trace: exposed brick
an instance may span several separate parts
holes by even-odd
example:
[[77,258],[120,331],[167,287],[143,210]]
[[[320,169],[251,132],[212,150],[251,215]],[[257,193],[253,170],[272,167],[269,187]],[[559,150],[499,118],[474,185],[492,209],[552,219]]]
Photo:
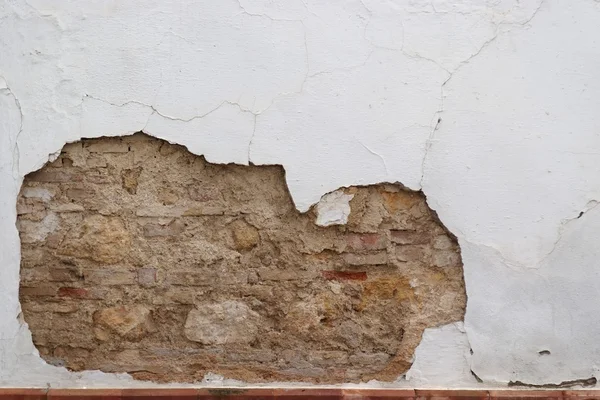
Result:
[[430,238],[428,232],[419,231],[411,230],[391,230],[390,234],[392,242],[399,244],[425,244],[429,242]]
[[454,243],[452,239],[448,236],[446,235],[439,235],[434,238],[432,243],[434,249],[445,250],[446,250],[450,249],[454,247]]
[[218,188],[214,187],[209,187],[194,185],[192,185],[187,188],[189,196],[192,200],[202,202],[217,201],[222,199],[222,196]]
[[460,256],[456,251],[450,250],[438,250],[433,253],[433,265],[440,267],[448,267],[457,266],[457,267],[461,265],[461,261]]
[[45,210],[45,206],[43,204],[39,203],[28,203],[20,202],[18,203],[17,204],[17,214],[21,215],[28,214],[36,213],[37,212],[41,212]]
[[51,205],[50,208],[51,211],[59,213],[80,212],[85,211],[84,207],[78,204],[72,203],[64,203],[66,204],[61,204]]
[[106,159],[102,156],[98,154],[92,154],[86,159],[86,163],[88,167],[95,168],[103,168],[107,167],[107,163]]
[[[423,329],[462,319],[465,299],[459,248],[429,210],[423,195],[392,184],[343,188],[343,192],[353,196],[347,225],[316,227],[313,212],[298,213],[287,191],[284,170],[278,166],[214,165],[180,147],[140,134],[132,138],[99,138],[68,146],[60,168],[44,167],[41,172],[52,173],[36,181],[27,176],[18,201],[21,207],[36,204],[30,212],[17,217],[22,253],[20,296],[23,312],[44,360],[74,370],[99,369],[105,372],[127,372],[139,380],[195,382],[208,371],[249,382],[295,380],[321,384],[377,380],[390,381],[407,372]],[[436,264],[452,266],[458,260],[457,268],[433,268]],[[400,258],[419,261],[406,264]]]
[[400,245],[394,247],[394,254],[397,260],[402,262],[417,261],[423,262],[427,262],[429,258],[426,250],[424,246],[420,245]]
[[347,246],[351,249],[355,251],[366,251],[386,249],[387,245],[387,239],[384,235],[377,233],[365,233],[363,234],[351,234],[347,235],[346,240]]
[[317,277],[319,273],[312,271],[300,271],[280,270],[264,267],[260,267],[258,273],[261,280],[272,281],[280,281],[303,280],[311,280]]
[[172,236],[177,235],[181,233],[185,230],[185,224],[179,220],[175,220],[167,225],[163,225],[152,223],[146,224],[143,228],[144,232],[144,236],[149,237],[157,237]]
[[157,281],[157,270],[154,268],[140,268],[137,272],[137,280],[140,285],[146,287],[150,287],[155,285]]
[[116,138],[109,138],[102,141],[94,141],[84,142],[84,148],[91,153],[125,153],[129,151],[129,145],[125,142],[120,139]]
[[71,287],[63,287],[59,288],[58,293],[59,297],[66,297],[79,299],[83,299],[88,297],[89,295],[89,290],[85,288]]
[[130,271],[111,270],[103,269],[92,269],[84,271],[84,278],[86,283],[98,285],[130,285],[135,283],[135,274]]
[[146,207],[141,207],[136,210],[136,216],[141,217],[179,217],[184,214],[185,208],[181,207],[173,206],[150,206]]
[[109,172],[105,169],[101,168],[94,169],[90,169],[86,171],[85,175],[85,179],[88,183],[95,184],[109,184],[115,181],[117,179],[111,176]]
[[94,196],[94,192],[93,189],[89,188],[70,188],[66,190],[66,197],[71,200],[77,201],[81,201],[87,198]]
[[345,253],[343,257],[345,262],[350,265],[383,265],[388,263],[388,257],[387,252],[383,251],[379,251],[381,252],[363,254]]
[[42,297],[52,296],[56,295],[57,291],[56,287],[52,286],[41,285],[33,287],[20,287],[20,295],[27,297],[37,297],[44,296]]
[[37,182],[54,183],[58,183],[79,182],[83,180],[82,175],[70,173],[63,170],[43,169],[28,175],[28,180]]
[[49,269],[50,281],[56,281],[71,282],[81,280],[83,277],[83,273],[76,267],[67,266],[69,267],[50,267]]
[[200,206],[192,207],[186,209],[183,213],[184,216],[219,216],[225,214],[225,208],[221,206],[217,205],[204,205]]
[[336,281],[352,280],[363,281],[367,279],[367,273],[363,271],[336,271],[330,270],[332,271],[321,271],[323,277],[328,280],[338,280]]

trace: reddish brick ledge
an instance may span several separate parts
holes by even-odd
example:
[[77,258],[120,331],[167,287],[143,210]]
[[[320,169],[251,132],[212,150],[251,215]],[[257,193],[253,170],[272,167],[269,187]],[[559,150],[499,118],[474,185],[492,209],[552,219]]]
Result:
[[393,399],[434,400],[471,400],[484,399],[488,400],[515,399],[557,399],[587,400],[600,399],[600,390],[445,390],[379,389],[319,389],[315,388],[299,389],[272,389],[209,388],[205,389],[49,389],[0,389],[0,400],[73,400],[77,399],[92,400],[168,400],[172,399],[185,400],[258,400],[262,399],[303,400],[311,399],[328,400],[389,400]]

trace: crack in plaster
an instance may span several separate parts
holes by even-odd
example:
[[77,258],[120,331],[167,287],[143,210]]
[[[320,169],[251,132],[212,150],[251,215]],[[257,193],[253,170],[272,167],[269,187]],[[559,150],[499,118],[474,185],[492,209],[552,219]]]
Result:
[[370,153],[373,155],[374,155],[380,159],[383,165],[385,170],[386,176],[390,176],[387,164],[384,157],[380,154],[374,151],[366,145],[359,140],[357,140],[359,144],[363,147]]
[[585,208],[579,212],[577,216],[569,218],[562,219],[558,228],[557,238],[554,242],[550,251],[540,259],[537,263],[533,265],[530,269],[536,269],[540,268],[543,263],[552,255],[559,245],[563,238],[563,235],[568,225],[570,225],[572,222],[582,218],[584,216],[589,212],[593,210],[600,205],[600,201],[592,200],[587,203]]
[[[542,8],[546,0],[540,0],[539,4],[528,19],[521,23],[517,23],[499,22],[496,27],[493,37],[483,43],[475,53],[474,53],[465,60],[461,61],[455,69],[451,71],[445,70],[451,75],[441,84],[441,101],[440,108],[434,115],[434,121],[437,117],[438,121],[434,126],[426,143],[422,166],[422,172],[420,182],[420,186],[422,189],[425,176],[425,166],[429,152],[434,142],[435,133],[437,130],[441,121],[440,115],[444,113],[444,88],[453,77],[455,73],[459,71],[463,66],[471,62],[476,57],[482,53],[486,48],[498,38],[501,33],[508,34],[511,30],[500,32],[500,27],[509,25],[525,26],[531,22]],[[432,7],[435,9],[432,2]]]
[[3,85],[0,85],[0,90],[5,91],[12,96],[17,107],[19,111],[20,117],[20,126],[18,131],[14,139],[13,158],[13,164],[12,168],[13,172],[13,179],[15,179],[15,185],[17,185],[17,190],[19,185],[18,181],[19,175],[20,149],[18,144],[20,135],[23,130],[23,123],[24,117],[23,110],[21,106],[20,102],[17,97],[11,89],[6,80],[2,75],[0,78],[3,82]]

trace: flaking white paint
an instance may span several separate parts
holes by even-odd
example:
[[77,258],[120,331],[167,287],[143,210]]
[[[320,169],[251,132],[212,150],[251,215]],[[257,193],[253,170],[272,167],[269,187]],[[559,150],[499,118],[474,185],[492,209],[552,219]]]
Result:
[[[461,244],[468,298],[465,331],[473,354],[470,367],[487,384],[504,384],[512,379],[540,385],[596,376],[600,354],[596,299],[600,286],[596,239],[600,233],[600,211],[593,206],[600,197],[600,122],[596,115],[600,106],[600,2],[593,0],[469,0],[399,1],[363,0],[312,1],[225,0],[220,2],[158,1],[7,0],[0,2],[0,362],[0,385],[46,386],[139,385],[126,376],[90,372],[77,374],[43,364],[32,344],[29,331],[18,317],[19,241],[16,226],[15,200],[24,175],[42,166],[63,144],[87,137],[122,135],[140,130],[186,147],[214,162],[282,164],[295,205],[304,212],[323,195],[342,186],[398,181],[412,189],[423,189],[430,204]],[[416,363],[428,387],[444,383],[442,371],[417,358]],[[444,346],[456,339],[459,352],[466,344],[453,333],[438,340]],[[412,385],[402,378],[391,386]],[[454,369],[454,362],[442,361],[442,365]]]

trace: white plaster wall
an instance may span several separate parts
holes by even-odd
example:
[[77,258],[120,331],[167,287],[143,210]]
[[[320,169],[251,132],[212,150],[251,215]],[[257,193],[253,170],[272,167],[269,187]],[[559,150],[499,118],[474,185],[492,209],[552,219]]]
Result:
[[[139,130],[182,145],[214,162],[283,164],[297,209],[306,210],[326,193],[342,186],[390,181],[423,190],[445,225],[458,237],[463,253],[468,302],[463,332],[448,328],[426,334],[408,381],[401,378],[391,386],[416,385],[431,387],[448,385],[443,368],[474,372],[489,386],[516,380],[537,385],[594,377],[600,367],[600,302],[600,209],[594,208],[600,198],[600,6],[599,0],[224,0],[220,1],[164,0],[0,0],[0,386],[134,385],[128,377],[95,373],[75,374],[44,364],[35,351],[27,328],[18,317],[19,240],[15,225],[15,200],[24,174],[39,168],[66,143],[85,137],[128,134]],[[430,359],[437,353],[450,355],[437,364]],[[466,371],[463,386],[477,385]],[[232,384],[209,377],[205,384]],[[473,349],[472,357],[460,357],[466,347]]]

